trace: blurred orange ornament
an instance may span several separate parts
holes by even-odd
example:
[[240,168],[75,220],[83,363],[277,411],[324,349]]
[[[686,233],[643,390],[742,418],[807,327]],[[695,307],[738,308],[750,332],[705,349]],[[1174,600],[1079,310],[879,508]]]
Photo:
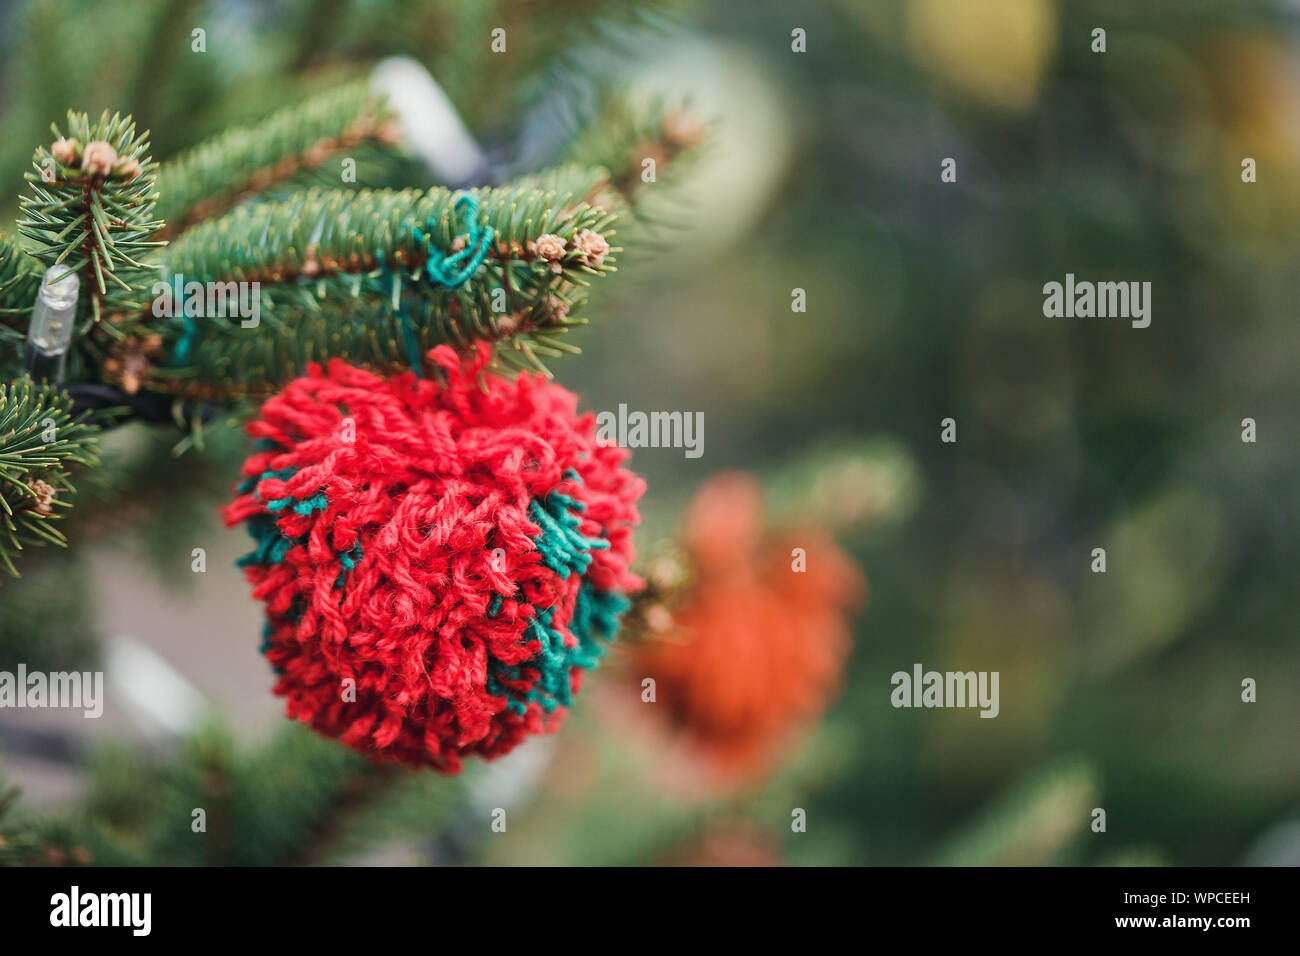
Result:
[[643,676],[655,679],[656,710],[663,709],[673,726],[725,777],[748,779],[769,770],[782,747],[802,723],[819,717],[839,689],[850,640],[848,611],[862,603],[867,583],[855,564],[819,529],[795,529],[765,541],[762,536],[762,504],[758,483],[749,475],[737,472],[715,476],[701,487],[687,510],[681,540],[694,566],[694,579],[667,634],[638,648],[636,661]]

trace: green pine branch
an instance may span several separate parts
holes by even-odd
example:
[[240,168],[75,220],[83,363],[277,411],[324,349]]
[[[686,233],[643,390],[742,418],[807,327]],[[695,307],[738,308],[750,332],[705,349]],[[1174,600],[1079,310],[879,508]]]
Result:
[[377,765],[353,751],[294,724],[257,748],[238,747],[228,731],[218,726],[205,727],[160,763],[151,762],[143,752],[121,747],[98,752],[92,762],[88,799],[69,813],[39,816],[18,804],[16,791],[0,789],[0,865],[170,865],[281,866],[329,861],[356,844],[358,836],[430,834],[460,803],[457,782],[410,772],[396,765]]
[[52,524],[69,505],[74,488],[68,476],[72,466],[93,466],[99,463],[94,427],[71,414],[71,398],[65,393],[48,386],[36,386],[25,378],[8,385],[0,384],[0,568],[15,576],[19,576],[12,557],[27,545],[66,544],[65,536]]
[[0,235],[0,349],[4,350],[0,362],[0,377],[9,378],[18,373],[16,364],[25,335],[25,330],[41,281],[39,263],[20,248],[18,244]]
[[[610,171],[608,183],[626,202],[636,217],[649,216],[644,201],[652,191],[649,186],[666,184],[678,176],[687,159],[692,158],[705,143],[708,131],[704,122],[685,104],[658,99],[641,103],[622,91],[604,90],[600,98],[600,104],[586,124],[580,129],[566,151],[569,161],[581,161],[605,167]],[[648,178],[650,171],[646,160],[653,160],[653,178]]]
[[18,812],[20,793],[19,788],[0,785],[0,866],[38,866],[85,865],[92,862],[90,853],[78,840],[77,826],[63,823],[34,820]]
[[233,129],[166,162],[159,173],[158,216],[166,221],[160,236],[172,237],[190,226],[228,211],[242,200],[291,179],[305,171],[321,168],[327,161],[353,153],[365,147],[391,147],[399,133],[393,117],[363,81],[349,83],[280,110],[258,124]]
[[[216,398],[270,389],[299,373],[308,362],[337,357],[383,369],[411,368],[435,344],[464,347],[476,341],[494,342],[498,359],[508,367],[545,370],[541,359],[577,350],[558,336],[584,321],[575,317],[591,279],[613,271],[615,248],[601,254],[615,216],[583,200],[607,176],[603,170],[568,167],[499,188],[456,193],[445,190],[308,191],[281,202],[246,205],[184,233],[165,253],[165,282],[259,283],[259,319],[255,328],[247,317],[178,317],[156,327],[163,337],[162,360],[149,371],[148,387],[190,397]],[[444,257],[469,256],[486,229],[492,234],[481,263],[459,286],[433,277]],[[466,194],[478,203],[478,214],[467,221]]]
[[[12,244],[0,248],[0,288],[14,317],[29,315],[39,266],[61,264],[79,272],[83,285],[68,373],[73,380],[109,381],[132,393],[146,387],[187,398],[226,399],[272,389],[302,371],[306,363],[337,357],[385,370],[420,367],[430,347],[492,341],[500,365],[546,371],[542,360],[578,350],[559,337],[577,324],[590,279],[614,271],[613,214],[595,202],[623,203],[606,189],[610,175],[602,169],[566,166],[498,188],[470,192],[307,189],[279,201],[241,202],[248,189],[265,187],[277,175],[311,166],[303,157],[377,133],[389,123],[363,86],[354,85],[321,97],[305,112],[286,111],[256,129],[230,134],[157,174],[145,136],[137,136],[130,118],[104,116],[94,125],[82,114],[69,114],[69,132],[38,152],[20,230],[34,245],[29,255]],[[234,201],[235,209],[182,231],[171,249],[159,253],[156,177],[181,197],[167,202],[185,220]],[[256,316],[212,310],[206,299],[217,290],[237,295],[240,283],[257,284]],[[200,283],[207,307],[187,308],[184,299],[159,310],[159,281],[168,289]],[[0,327],[17,353],[17,322]],[[247,168],[272,162],[250,186]]]
[[152,218],[156,164],[150,158],[147,134],[137,134],[132,118],[105,114],[93,124],[84,113],[69,112],[66,136],[54,125],[54,143],[36,149],[35,172],[26,174],[32,188],[20,205],[26,218],[18,223],[19,231],[33,243],[30,254],[46,267],[63,264],[79,274],[81,283],[74,348],[69,363],[69,375],[81,378],[87,366],[97,368],[112,343],[141,332],[140,323],[129,321],[144,309],[151,286],[158,278],[157,266],[145,261],[161,242],[150,238],[163,224]]

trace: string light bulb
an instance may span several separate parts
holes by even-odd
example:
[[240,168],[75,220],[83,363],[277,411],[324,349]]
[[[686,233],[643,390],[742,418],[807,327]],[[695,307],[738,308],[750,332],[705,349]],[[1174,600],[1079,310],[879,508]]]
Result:
[[66,265],[54,265],[47,270],[40,285],[32,313],[26,341],[26,371],[35,380],[43,379],[54,384],[61,382],[75,322],[80,283],[78,274]]

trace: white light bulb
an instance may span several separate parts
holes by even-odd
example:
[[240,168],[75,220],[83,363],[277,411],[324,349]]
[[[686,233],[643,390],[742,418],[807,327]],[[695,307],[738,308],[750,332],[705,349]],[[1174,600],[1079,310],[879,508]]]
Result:
[[57,265],[49,268],[43,277],[32,312],[27,338],[27,371],[35,378],[43,378],[55,382],[61,380],[67,353],[75,324],[80,282],[77,274],[65,265]]

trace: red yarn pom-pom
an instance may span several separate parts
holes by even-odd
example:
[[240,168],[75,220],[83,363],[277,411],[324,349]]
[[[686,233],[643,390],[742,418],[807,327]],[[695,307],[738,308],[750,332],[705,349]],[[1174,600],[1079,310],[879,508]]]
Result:
[[497,756],[510,750],[528,734],[554,730],[578,688],[582,672],[598,663],[639,580],[629,570],[641,480],[625,468],[626,450],[597,443],[593,415],[577,416],[574,394],[529,374],[510,381],[486,371],[487,349],[465,364],[446,346],[429,353],[446,383],[408,373],[387,379],[334,360],[325,372],[316,366],[267,402],[248,430],[262,449],[246,461],[238,497],[224,512],[228,524],[245,522],[257,546],[241,563],[268,615],[263,650],[280,676],[274,692],[287,698],[287,714],[376,757],[457,772],[465,755]]

